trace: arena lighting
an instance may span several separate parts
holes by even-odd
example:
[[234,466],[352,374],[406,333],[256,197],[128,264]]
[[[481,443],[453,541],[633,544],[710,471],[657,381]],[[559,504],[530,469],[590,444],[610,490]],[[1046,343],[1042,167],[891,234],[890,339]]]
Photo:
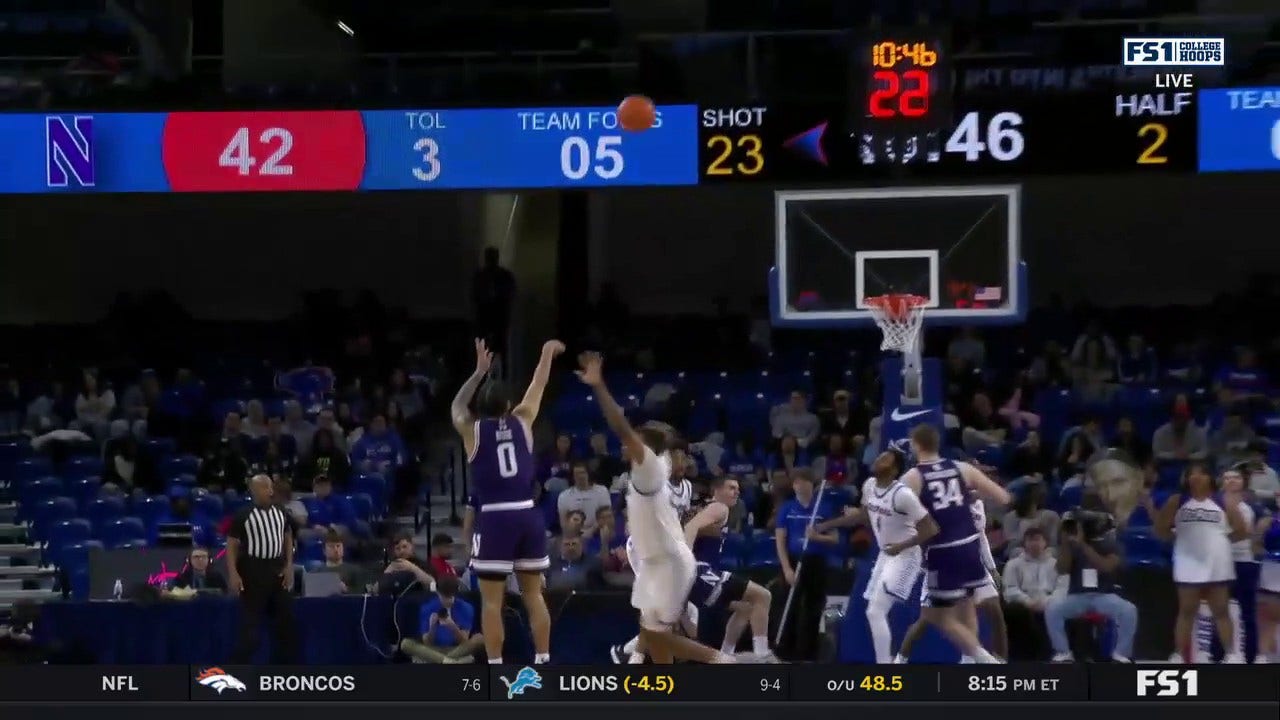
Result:
[[336,24],[338,28],[349,36],[354,37],[354,30],[343,21],[339,19]]

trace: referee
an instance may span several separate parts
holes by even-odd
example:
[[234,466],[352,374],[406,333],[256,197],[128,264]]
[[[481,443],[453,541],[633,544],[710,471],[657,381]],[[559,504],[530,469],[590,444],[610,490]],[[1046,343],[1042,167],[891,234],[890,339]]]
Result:
[[281,663],[295,662],[297,643],[291,592],[294,580],[293,568],[295,528],[288,512],[273,502],[273,484],[270,477],[259,474],[250,479],[249,488],[253,503],[237,512],[229,529],[226,552],[230,590],[239,595],[241,608],[238,636],[231,662],[238,664],[250,664],[261,640],[260,622],[264,614],[270,618],[274,639],[274,661]]

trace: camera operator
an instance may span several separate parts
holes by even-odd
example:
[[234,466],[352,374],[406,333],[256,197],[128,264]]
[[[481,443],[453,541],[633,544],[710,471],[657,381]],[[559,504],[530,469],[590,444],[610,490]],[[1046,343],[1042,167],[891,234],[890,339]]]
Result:
[[1107,617],[1116,623],[1116,644],[1111,657],[1116,662],[1130,662],[1137,623],[1137,607],[1115,593],[1115,576],[1121,565],[1121,558],[1115,538],[1113,517],[1107,513],[1076,508],[1065,515],[1061,526],[1056,568],[1060,574],[1069,576],[1068,594],[1050,599],[1044,609],[1045,621],[1054,653],[1053,662],[1070,662],[1074,659],[1069,646],[1066,622],[1091,612]]

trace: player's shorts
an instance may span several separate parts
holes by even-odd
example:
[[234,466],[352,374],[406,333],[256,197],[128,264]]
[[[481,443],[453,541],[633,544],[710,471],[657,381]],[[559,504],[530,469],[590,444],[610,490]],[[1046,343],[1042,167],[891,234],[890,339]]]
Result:
[[869,601],[879,592],[884,592],[900,602],[907,600],[921,572],[923,555],[920,547],[911,547],[895,556],[890,556],[882,552],[877,557],[863,598]]
[[976,536],[969,541],[930,547],[924,552],[924,562],[926,570],[925,593],[921,604],[926,607],[946,607],[957,601],[973,596],[977,588],[992,582],[989,572],[983,562],[980,544]]
[[691,555],[663,555],[642,559],[634,558],[632,564],[636,574],[632,589],[632,604],[640,613],[640,626],[645,629],[660,632],[669,630],[678,623],[685,612],[690,592],[695,581],[695,565]]
[[475,532],[472,538],[472,548],[473,556],[470,562],[472,570],[481,575],[488,574],[503,575],[515,572],[541,572],[550,566],[547,550],[545,519],[541,511],[530,502],[529,508],[484,510],[483,506],[476,515]]
[[1228,583],[1235,580],[1235,565],[1229,545],[1224,541],[1219,548],[1206,548],[1207,552],[1197,548],[1197,552],[1180,552],[1176,544],[1172,556],[1173,578],[1176,585],[1208,585]]
[[1280,562],[1270,561],[1261,562],[1259,578],[1258,591],[1260,593],[1280,598]]
[[707,609],[722,607],[741,600],[747,591],[749,581],[732,573],[716,570],[706,563],[697,563],[694,582],[689,594],[689,602],[698,608]]

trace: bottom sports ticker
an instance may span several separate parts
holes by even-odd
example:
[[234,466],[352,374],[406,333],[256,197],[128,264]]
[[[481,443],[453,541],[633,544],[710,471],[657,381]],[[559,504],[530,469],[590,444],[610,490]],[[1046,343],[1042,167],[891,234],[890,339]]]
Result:
[[10,666],[0,676],[1,701],[50,703],[139,701],[194,702],[461,702],[484,701],[552,702],[556,701],[769,703],[785,701],[848,702],[981,702],[1013,700],[1028,702],[1131,702],[1181,700],[1196,702],[1280,702],[1280,684],[1268,666],[1148,666],[1113,664],[1030,664],[941,666],[917,665],[862,666],[844,665],[501,666],[477,665],[268,666],[199,665],[110,667],[106,666]]

